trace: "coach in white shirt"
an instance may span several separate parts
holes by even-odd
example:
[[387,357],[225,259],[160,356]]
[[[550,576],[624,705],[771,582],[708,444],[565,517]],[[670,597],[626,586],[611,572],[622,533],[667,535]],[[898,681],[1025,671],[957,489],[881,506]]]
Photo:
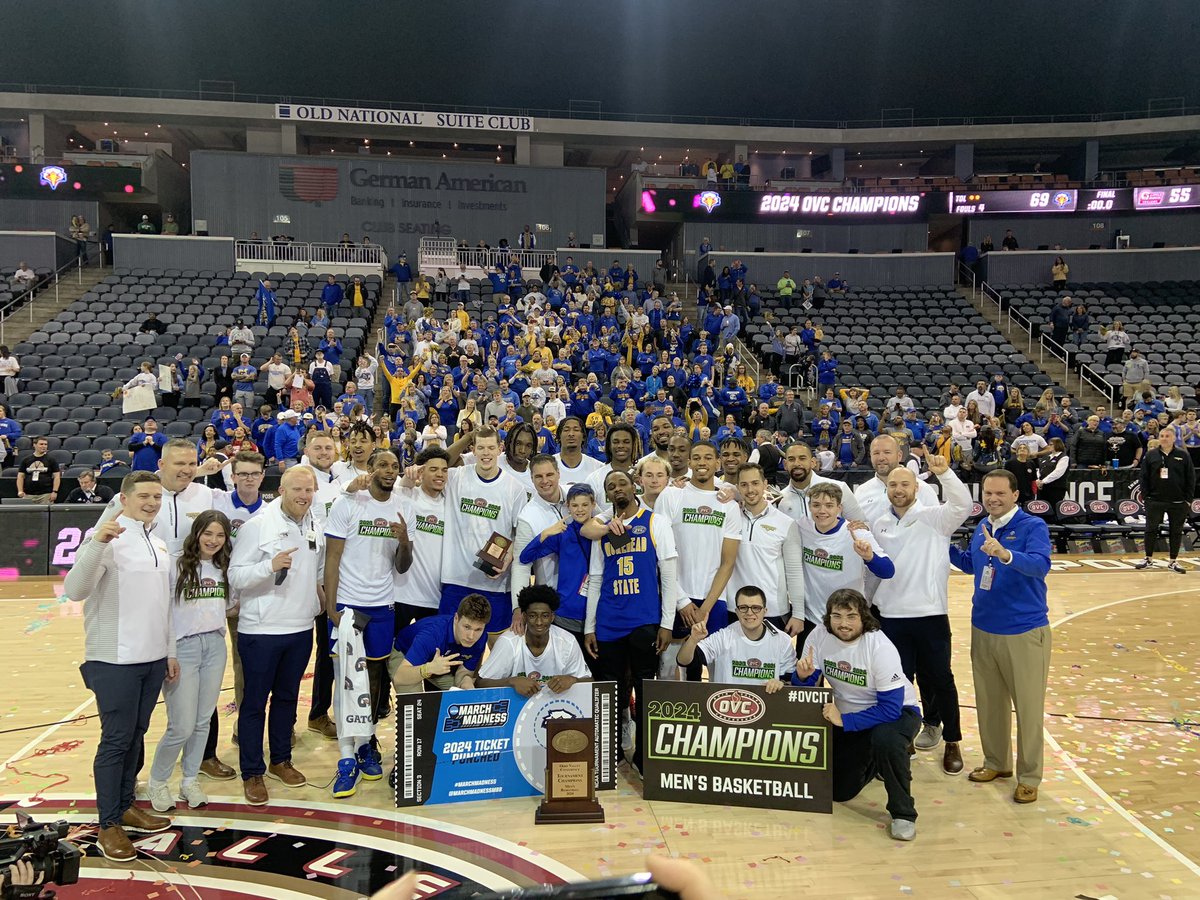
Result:
[[[768,501],[766,477],[761,466],[748,462],[738,468],[736,475],[738,491],[742,499],[743,521],[742,539],[727,590],[728,594],[735,597],[740,590],[747,587],[755,587],[763,593],[766,606],[765,621],[791,637],[805,633],[803,553],[798,524]],[[735,610],[730,610],[730,623],[739,618]]]
[[897,648],[908,680],[918,679],[921,688],[924,727],[914,744],[920,749],[933,749],[944,737],[943,770],[950,775],[961,774],[963,764],[958,744],[961,736],[957,689],[951,665],[951,632],[948,614],[949,542],[955,530],[965,522],[972,508],[970,493],[942,456],[929,456],[930,471],[939,479],[947,500],[943,503],[923,506],[916,500],[919,482],[909,469],[898,466],[888,477],[889,512],[872,522],[873,534],[895,563],[895,576],[879,582],[874,598],[883,631]]
[[[870,443],[870,461],[875,473],[874,477],[854,488],[854,495],[865,516],[865,521],[870,522],[888,512],[890,502],[887,493],[887,478],[895,468],[902,465],[903,452],[899,441],[891,434],[881,434]],[[936,505],[940,502],[936,488],[923,481],[918,481],[916,505]]]
[[795,442],[785,447],[785,468],[789,476],[789,483],[780,492],[780,497],[777,502],[778,508],[794,520],[798,521],[810,515],[808,497],[809,491],[818,484],[835,484],[842,493],[842,512],[849,521],[865,520],[865,516],[850,486],[843,482],[821,476],[816,474],[817,461],[810,446],[802,442]]
[[521,553],[535,537],[566,515],[566,498],[561,486],[558,460],[548,454],[537,454],[531,458],[529,467],[535,493],[524,507],[517,519],[511,581],[512,602],[514,610],[519,609],[518,596],[535,579],[537,584],[557,588],[558,574],[558,560],[555,554],[543,557],[530,565],[520,562]]
[[[313,517],[312,507],[317,485],[314,470],[306,466],[289,468],[281,479],[278,498],[270,503],[265,511],[244,524],[235,545],[229,571],[231,587],[240,593],[239,651],[243,660],[245,691],[238,721],[240,765],[246,802],[259,807],[269,801],[263,777],[266,773],[290,787],[305,785],[306,779],[292,765],[292,737],[300,684],[313,647],[313,622],[322,604],[317,587],[322,577],[324,538]],[[271,762],[268,770],[263,757],[264,724],[268,731]],[[269,722],[265,711],[269,697],[271,708]]]

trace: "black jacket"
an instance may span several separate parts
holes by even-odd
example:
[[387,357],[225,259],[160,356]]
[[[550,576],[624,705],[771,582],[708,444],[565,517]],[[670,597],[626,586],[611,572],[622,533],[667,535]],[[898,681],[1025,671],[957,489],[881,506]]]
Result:
[[[1168,457],[1160,447],[1146,453],[1142,461],[1140,481],[1144,502],[1190,502],[1195,496],[1195,470],[1189,453],[1176,445]],[[1166,477],[1161,474],[1164,470],[1168,473]]]

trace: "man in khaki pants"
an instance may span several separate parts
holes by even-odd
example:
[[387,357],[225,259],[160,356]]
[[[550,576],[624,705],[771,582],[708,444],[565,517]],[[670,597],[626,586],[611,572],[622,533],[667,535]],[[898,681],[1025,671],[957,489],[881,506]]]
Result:
[[1046,522],[1019,509],[1017,478],[1004,469],[987,473],[982,484],[982,504],[989,515],[979,523],[966,551],[950,547],[951,562],[974,577],[971,655],[984,764],[970,772],[970,781],[988,782],[1013,776],[1011,729],[1012,707],[1017,715],[1017,780],[1014,801],[1029,804],[1037,799],[1043,768],[1043,716],[1051,646],[1045,578],[1049,572],[1051,545]]

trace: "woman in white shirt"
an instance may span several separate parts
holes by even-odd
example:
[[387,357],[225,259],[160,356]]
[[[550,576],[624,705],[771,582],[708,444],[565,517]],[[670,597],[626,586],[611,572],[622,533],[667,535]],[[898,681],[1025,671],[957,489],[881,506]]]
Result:
[[1184,403],[1179,386],[1171,386],[1168,390],[1164,402],[1164,406],[1166,410],[1172,413],[1176,413],[1184,409]]
[[973,443],[977,435],[977,429],[975,424],[968,416],[968,410],[960,407],[957,417],[950,422],[951,429],[954,445],[959,449],[964,465],[969,464],[972,456]]
[[1027,421],[1022,424],[1020,433],[1012,442],[1011,446],[1014,453],[1022,446],[1026,446],[1031,456],[1035,456],[1041,453],[1047,445],[1045,439],[1034,431],[1032,423]]
[[447,429],[440,421],[440,416],[436,408],[430,407],[428,411],[428,421],[420,435],[419,446],[421,450],[432,447],[445,447],[447,442]]
[[20,370],[20,366],[17,357],[11,355],[8,345],[0,345],[0,387],[7,396],[18,393],[17,381],[16,377]]
[[175,606],[173,618],[179,678],[162,686],[168,718],[167,727],[155,750],[148,787],[149,800],[156,811],[165,812],[176,807],[168,783],[182,751],[182,779],[177,797],[192,809],[207,805],[209,799],[197,781],[212,717],[218,701],[226,664],[226,613],[234,602],[228,583],[228,567],[232,548],[230,522],[224,514],[214,509],[198,513],[184,542],[177,566],[171,573],[171,598]]
[[1122,322],[1118,320],[1113,322],[1109,329],[1102,329],[1102,333],[1106,339],[1106,346],[1107,352],[1105,360],[1105,365],[1111,365],[1115,363],[1122,363],[1131,343],[1130,335],[1124,330]]
[[142,362],[139,373],[122,386],[121,391],[123,399],[123,414],[139,412],[156,408],[158,404],[155,393],[158,383],[151,371],[151,362]]

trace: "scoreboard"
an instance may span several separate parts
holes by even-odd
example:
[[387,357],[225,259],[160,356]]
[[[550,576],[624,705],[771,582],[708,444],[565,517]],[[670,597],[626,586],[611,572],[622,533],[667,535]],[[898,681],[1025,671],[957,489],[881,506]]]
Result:
[[1086,213],[1200,208],[1200,185],[1176,185],[1137,188],[956,191],[948,194],[948,212],[957,215]]

